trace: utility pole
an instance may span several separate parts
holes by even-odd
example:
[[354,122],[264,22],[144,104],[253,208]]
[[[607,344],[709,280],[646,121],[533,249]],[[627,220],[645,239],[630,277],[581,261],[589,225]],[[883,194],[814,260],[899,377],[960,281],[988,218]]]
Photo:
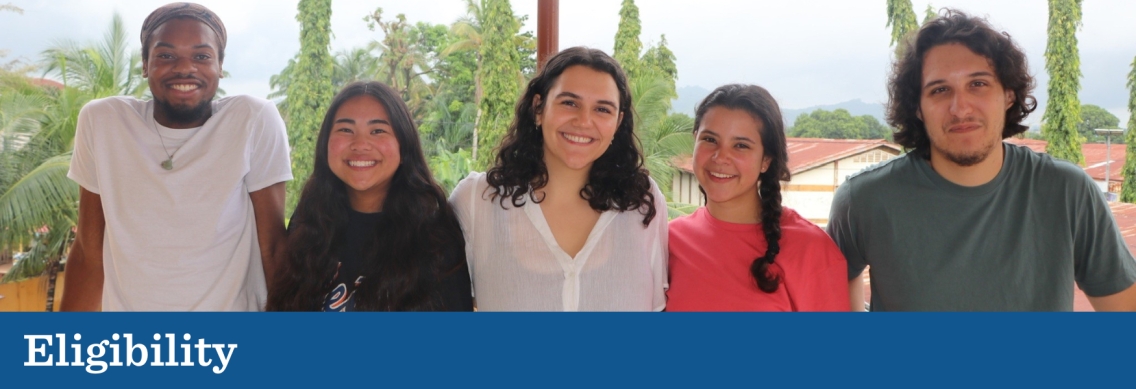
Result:
[[1111,157],[1111,135],[1119,135],[1123,134],[1124,129],[1094,129],[1095,133],[1106,136],[1106,163],[1105,186],[1105,193],[1110,193],[1110,179]]

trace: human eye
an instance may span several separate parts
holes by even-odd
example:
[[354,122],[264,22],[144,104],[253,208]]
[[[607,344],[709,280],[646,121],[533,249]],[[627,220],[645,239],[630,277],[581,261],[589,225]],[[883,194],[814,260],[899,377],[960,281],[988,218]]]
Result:
[[569,99],[565,99],[560,102],[561,105],[572,107],[576,107],[577,105],[576,101]]
[[707,135],[705,135],[700,138],[701,141],[709,143],[716,143],[716,139],[711,136]]
[[748,149],[751,147],[747,144],[743,143],[739,143],[735,145],[735,148],[740,149]]
[[354,132],[349,128],[345,127],[341,127],[337,129],[336,128],[335,132],[350,134]]
[[199,61],[206,61],[212,58],[213,57],[207,54],[199,54],[195,56],[195,59]]
[[371,130],[371,134],[373,135],[377,135],[388,132],[386,129],[382,128],[376,128]]

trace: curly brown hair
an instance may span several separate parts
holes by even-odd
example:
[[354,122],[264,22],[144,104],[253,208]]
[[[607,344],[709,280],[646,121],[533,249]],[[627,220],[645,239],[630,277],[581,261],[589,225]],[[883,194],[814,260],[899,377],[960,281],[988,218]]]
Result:
[[543,132],[535,125],[536,115],[548,99],[542,99],[539,105],[533,105],[535,95],[546,96],[561,74],[571,66],[582,66],[611,75],[615,82],[619,93],[619,109],[622,116],[611,145],[591,166],[587,182],[579,195],[588,201],[592,209],[602,212],[614,209],[620,211],[637,210],[644,215],[643,224],[647,226],[656,214],[648,171],[644,167],[644,159],[634,132],[634,114],[630,89],[626,75],[616,60],[599,50],[581,47],[573,47],[562,51],[549,59],[545,65],[530,82],[516,105],[514,118],[497,152],[495,163],[487,172],[487,180],[493,198],[498,199],[504,209],[506,198],[517,208],[526,202],[525,197],[538,204],[542,199],[536,199],[535,191],[548,185],[548,172],[544,160]]
[[1012,91],[1015,100],[1006,113],[1002,137],[1006,138],[1026,131],[1028,127],[1022,124],[1022,120],[1036,109],[1037,101],[1031,94],[1034,87],[1034,79],[1029,73],[1025,54],[1006,32],[997,32],[985,19],[970,16],[958,10],[946,9],[941,16],[923,25],[913,40],[908,40],[902,57],[895,62],[888,84],[889,100],[887,112],[888,123],[899,130],[894,134],[895,142],[924,158],[930,158],[930,142],[925,125],[917,115],[920,109],[923,65],[927,52],[933,48],[944,44],[957,43],[964,45],[971,51],[988,59],[1004,89]]

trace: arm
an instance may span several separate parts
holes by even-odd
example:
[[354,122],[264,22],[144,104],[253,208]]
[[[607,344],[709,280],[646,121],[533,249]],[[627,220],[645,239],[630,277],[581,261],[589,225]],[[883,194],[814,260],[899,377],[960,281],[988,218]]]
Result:
[[1111,295],[1099,297],[1088,297],[1088,300],[1096,311],[1126,311],[1131,312],[1136,311],[1136,283],[1123,291]]
[[250,193],[254,211],[259,247],[267,285],[273,285],[279,264],[283,262],[282,256],[286,254],[286,235],[284,225],[285,185],[282,181],[257,191]]
[[862,273],[849,281],[849,294],[851,310],[853,312],[864,312],[865,308],[864,283],[863,284],[864,274]]
[[75,242],[68,256],[60,311],[97,311],[101,309],[101,304],[104,280],[103,257],[103,243],[105,228],[105,221],[101,201],[101,196],[80,187],[79,217]]

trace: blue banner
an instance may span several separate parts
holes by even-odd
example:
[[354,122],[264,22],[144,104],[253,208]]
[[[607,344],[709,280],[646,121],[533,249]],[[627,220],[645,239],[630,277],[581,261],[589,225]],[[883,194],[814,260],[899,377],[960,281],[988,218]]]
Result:
[[682,313],[646,314],[618,313],[372,313],[350,314],[288,313],[5,313],[0,315],[0,380],[6,388],[66,384],[165,387],[201,387],[242,384],[296,386],[368,385],[381,387],[466,385],[504,387],[639,387],[648,385],[705,387],[786,385],[797,386],[943,387],[950,386],[1132,386],[1136,341],[1131,335],[1136,314],[866,313],[862,314]]

